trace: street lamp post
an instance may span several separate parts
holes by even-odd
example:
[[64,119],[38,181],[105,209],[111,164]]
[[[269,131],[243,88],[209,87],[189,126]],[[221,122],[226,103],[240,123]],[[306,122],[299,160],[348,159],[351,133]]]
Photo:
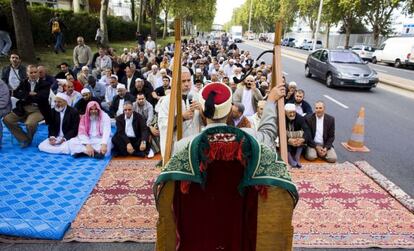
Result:
[[253,0],[250,0],[250,6],[249,17],[248,30],[249,34],[251,30],[251,23],[252,9]]
[[316,29],[315,31],[313,44],[313,48],[312,50],[314,51],[316,47],[317,37],[318,31],[319,33],[319,28],[321,16],[323,4],[323,0],[320,0],[320,2],[318,14]]

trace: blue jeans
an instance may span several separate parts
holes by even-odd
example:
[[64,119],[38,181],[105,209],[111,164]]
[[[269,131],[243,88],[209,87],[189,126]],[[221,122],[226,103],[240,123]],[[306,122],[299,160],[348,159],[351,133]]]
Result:
[[55,39],[56,39],[55,43],[55,47],[54,48],[55,52],[58,52],[60,49],[63,53],[65,51],[63,47],[63,33],[61,32],[59,32],[55,34]]
[[5,31],[0,30],[0,53],[5,55],[9,55],[8,54],[12,45],[12,42],[9,33]]

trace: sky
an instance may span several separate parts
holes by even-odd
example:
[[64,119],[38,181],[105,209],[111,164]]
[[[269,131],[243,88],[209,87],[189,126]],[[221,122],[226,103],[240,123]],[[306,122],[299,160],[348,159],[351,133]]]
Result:
[[214,24],[220,24],[224,25],[227,22],[231,20],[233,9],[238,7],[242,5],[246,0],[217,0],[216,5],[216,13],[214,21]]

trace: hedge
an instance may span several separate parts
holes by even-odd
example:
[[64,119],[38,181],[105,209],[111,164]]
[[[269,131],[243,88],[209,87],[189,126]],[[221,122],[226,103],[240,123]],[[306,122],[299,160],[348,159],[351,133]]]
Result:
[[[52,43],[52,38],[50,29],[48,25],[49,20],[52,18],[55,12],[59,12],[62,19],[68,30],[63,30],[65,43],[76,44],[76,37],[82,35],[87,43],[92,44],[95,38],[97,28],[99,27],[99,13],[73,13],[72,11],[58,10],[42,6],[28,7],[30,17],[34,43],[37,45],[47,45]],[[121,17],[108,16],[108,35],[110,41],[122,41],[135,40],[136,22],[124,21]],[[6,14],[10,28],[13,41],[15,42],[12,16],[10,2],[9,0],[0,0],[0,11]],[[145,23],[142,28],[142,34],[145,36],[150,33],[150,25]],[[162,34],[159,31],[158,34]]]

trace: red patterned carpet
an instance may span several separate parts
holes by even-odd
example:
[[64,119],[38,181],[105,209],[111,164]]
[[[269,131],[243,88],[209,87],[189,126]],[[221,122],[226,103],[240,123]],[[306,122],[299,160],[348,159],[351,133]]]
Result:
[[159,160],[122,160],[116,159],[111,161],[101,178],[68,231],[65,236],[64,241],[99,242],[133,241],[138,242],[153,242],[156,236],[156,228],[157,212],[154,205],[152,185],[161,170],[155,167]]
[[333,165],[323,164],[308,164],[302,169],[292,169],[292,176],[299,190],[300,199],[294,214],[294,247],[327,248],[365,248],[370,247],[393,248],[414,248],[414,214],[403,206],[381,187],[353,164],[347,162],[340,164]]
[[[292,170],[292,176],[298,187],[301,197],[294,215],[294,224],[295,230],[294,247],[333,248],[362,248],[371,247],[394,248],[414,248],[414,215],[354,165],[348,162],[341,164],[306,164],[304,168],[299,170]],[[157,216],[152,195],[152,183],[160,170],[154,167],[158,161],[126,160],[113,160],[65,236],[65,241],[98,242],[115,242],[119,241],[154,242],[156,237],[156,220]]]

